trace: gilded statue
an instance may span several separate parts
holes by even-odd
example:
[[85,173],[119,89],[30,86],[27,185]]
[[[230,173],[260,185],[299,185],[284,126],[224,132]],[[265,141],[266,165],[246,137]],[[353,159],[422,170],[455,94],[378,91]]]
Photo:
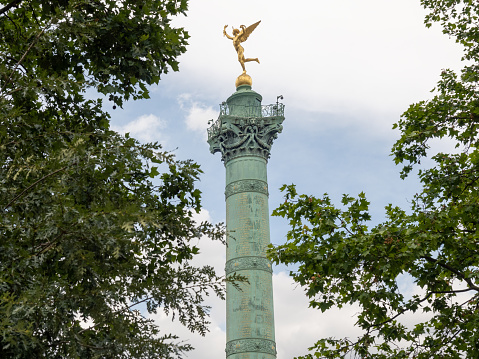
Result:
[[253,24],[248,27],[241,25],[239,30],[233,27],[232,36],[228,35],[226,31],[227,25],[224,26],[223,34],[229,39],[233,41],[234,48],[237,52],[238,56],[238,60],[241,65],[243,70],[243,74],[246,74],[245,63],[248,62],[255,61],[260,64],[259,58],[245,58],[244,53],[244,49],[241,45],[241,43],[246,41],[250,35],[259,24],[262,21],[257,21],[259,22]]

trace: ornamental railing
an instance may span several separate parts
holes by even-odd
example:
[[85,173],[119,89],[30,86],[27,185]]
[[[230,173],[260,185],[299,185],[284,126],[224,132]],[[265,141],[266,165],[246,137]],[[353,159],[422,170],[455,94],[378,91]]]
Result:
[[280,103],[265,105],[258,106],[258,105],[249,106],[239,105],[229,105],[226,103],[221,103],[220,106],[220,115],[235,115],[235,116],[248,118],[249,117],[263,117],[284,116],[284,104]]
[[207,130],[209,140],[219,134],[222,126],[221,116],[233,116],[237,118],[244,118],[246,122],[244,123],[260,125],[263,124],[262,118],[280,116],[284,116],[284,104],[280,103],[268,105],[255,106],[233,105],[228,106],[226,103],[220,104],[220,110],[219,119],[212,124]]
[[217,135],[220,133],[221,126],[221,122],[220,120],[216,120],[207,130],[208,138],[208,140]]

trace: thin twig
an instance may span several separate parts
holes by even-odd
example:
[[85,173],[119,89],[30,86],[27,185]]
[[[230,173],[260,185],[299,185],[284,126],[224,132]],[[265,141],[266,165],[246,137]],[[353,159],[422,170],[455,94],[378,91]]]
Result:
[[[412,310],[409,308],[405,308],[407,309],[400,310],[397,314],[390,318],[382,322],[374,324],[369,325],[367,328],[368,333],[371,328],[372,328],[381,326],[387,323],[392,321],[398,317],[403,314],[407,311]],[[429,298],[432,294],[435,294],[433,292],[429,292],[424,298],[416,302],[416,304],[422,303],[423,302]]]
[[10,81],[13,75],[17,68],[18,67],[29,52],[33,46],[38,40],[40,36],[44,33],[45,29],[43,29],[35,38],[30,45],[21,58],[17,63],[13,69],[4,85],[1,89],[0,92],[2,92]]
[[65,166],[39,179],[29,186],[16,196],[4,207],[4,211],[9,207],[19,198],[25,193],[32,188],[47,178],[54,175],[59,172],[63,171],[70,166]]
[[[113,314],[118,314],[127,310],[128,310],[133,307],[149,300],[153,299],[152,295],[151,297],[147,297],[140,301],[134,303],[129,306],[126,307],[113,312]],[[90,330],[103,323],[98,323],[91,326],[83,329],[78,332],[78,334],[80,334],[88,330]]]

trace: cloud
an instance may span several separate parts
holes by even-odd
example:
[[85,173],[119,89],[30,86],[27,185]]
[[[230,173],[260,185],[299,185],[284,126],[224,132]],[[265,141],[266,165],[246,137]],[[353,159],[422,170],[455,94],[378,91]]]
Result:
[[[431,97],[430,90],[435,86],[442,68],[457,68],[461,66],[462,47],[442,34],[438,25],[426,30],[423,21],[425,11],[417,0],[404,0],[400,2],[386,2],[382,0],[358,0],[304,2],[298,6],[291,6],[290,2],[244,0],[239,7],[237,3],[214,0],[205,0],[191,3],[187,17],[174,20],[174,24],[185,27],[190,35],[188,50],[180,59],[180,72],[168,78],[178,90],[198,91],[204,98],[213,99],[218,103],[225,99],[216,96],[233,92],[235,78],[242,72],[232,42],[221,35],[225,24],[229,25],[228,30],[231,34],[231,26],[250,25],[261,19],[261,23],[244,44],[245,57],[258,57],[262,64],[246,63],[246,69],[253,79],[253,89],[263,95],[264,104],[273,103],[278,95],[284,95],[287,112],[294,108],[322,113],[337,113],[353,115],[362,112],[368,114],[357,119],[363,126],[388,132],[399,116],[412,102]],[[318,115],[316,125],[324,125]],[[297,117],[296,121],[303,122],[305,118]]]
[[[224,351],[226,341],[225,324],[225,302],[212,294],[205,298],[204,304],[211,307],[209,331],[204,337],[196,333],[192,333],[182,325],[177,320],[173,321],[171,317],[162,312],[149,316],[161,330],[178,335],[181,340],[185,340],[196,349],[185,356],[189,358],[202,359],[224,359],[225,352]],[[211,240],[206,237],[202,237],[197,243],[200,253],[193,258],[191,264],[198,267],[209,265],[215,268],[216,272],[220,275],[224,272],[224,267],[226,259],[226,254],[225,247],[221,242]],[[194,213],[193,218],[198,223],[205,221],[211,221],[211,217],[208,210],[203,209],[198,213]]]
[[[314,344],[320,338],[333,336],[341,338],[346,336],[352,338],[356,337],[360,332],[354,327],[355,315],[359,310],[352,306],[341,309],[332,309],[323,314],[319,310],[308,308],[308,301],[301,288],[297,288],[291,278],[284,272],[280,272],[273,275],[274,304],[275,308],[275,329],[278,352],[278,358],[291,358],[308,353],[307,348]],[[212,307],[211,316],[210,332],[203,337],[198,334],[192,334],[176,320],[172,322],[171,317],[161,312],[150,316],[160,328],[164,328],[165,332],[169,332],[179,335],[180,339],[184,339],[196,349],[186,357],[198,359],[224,359],[226,342],[225,321],[225,302],[215,297],[207,297],[206,304]],[[208,257],[210,261],[224,263],[217,250],[208,251],[206,247],[200,245],[203,255]],[[224,246],[222,250],[224,254]]]
[[207,135],[207,128],[211,125],[207,123],[211,120],[216,121],[219,112],[211,107],[204,104],[198,101],[193,100],[191,94],[183,94],[178,97],[178,102],[182,110],[186,112],[186,121],[187,129],[201,134],[206,141]]
[[142,142],[164,142],[166,141],[163,137],[161,130],[165,129],[166,123],[157,116],[153,114],[147,115],[142,115],[138,117],[134,120],[124,125],[120,126],[112,126],[112,129],[122,134],[129,133],[131,137],[133,137]]
[[[204,337],[197,333],[192,333],[185,327],[179,323],[177,317],[173,322],[171,316],[167,316],[165,313],[158,311],[158,313],[150,316],[149,318],[154,320],[155,324],[160,328],[160,332],[174,334],[178,336],[179,340],[192,345],[196,349],[185,356],[189,358],[202,359],[224,359],[225,338],[225,333],[213,315],[211,318],[210,330]],[[218,307],[224,302],[216,298],[209,297],[207,303],[208,305]]]
[[298,286],[286,272],[281,272],[273,274],[273,285],[275,309],[275,324],[276,340],[278,351],[277,358],[291,358],[308,353],[307,348],[311,346],[318,340],[325,337],[336,337],[341,338],[345,337],[354,338],[360,334],[359,329],[353,326],[356,320],[355,316],[358,311],[358,307],[352,306],[346,306],[341,309],[334,308],[323,313],[320,310],[309,308],[309,302],[302,288]]
[[[225,246],[220,241],[214,240],[214,241],[206,237],[202,237],[198,242],[197,246],[201,252],[194,257],[191,263],[196,266],[203,266],[207,265],[211,266],[215,268],[216,272],[220,274],[224,272],[224,270],[226,259],[226,251]],[[205,221],[212,222],[211,217],[209,211],[203,208],[199,213],[194,213],[193,218],[195,222],[199,224]]]

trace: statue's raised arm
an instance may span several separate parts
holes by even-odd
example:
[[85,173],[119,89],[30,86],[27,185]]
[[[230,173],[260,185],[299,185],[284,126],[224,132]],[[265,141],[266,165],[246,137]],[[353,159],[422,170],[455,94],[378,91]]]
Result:
[[227,34],[226,29],[228,26],[229,25],[225,25],[224,28],[223,32],[224,36],[226,36],[228,39],[233,40],[234,38]]
[[227,25],[225,25],[223,32],[224,36],[233,41],[234,47],[238,54],[238,60],[242,67],[244,73],[246,73],[245,64],[247,62],[255,61],[260,63],[258,58],[244,58],[244,50],[241,43],[247,40],[249,36],[259,24],[262,21],[258,21],[258,22],[247,27],[244,25],[240,26],[241,30],[233,28],[232,36],[228,35],[226,31]]

